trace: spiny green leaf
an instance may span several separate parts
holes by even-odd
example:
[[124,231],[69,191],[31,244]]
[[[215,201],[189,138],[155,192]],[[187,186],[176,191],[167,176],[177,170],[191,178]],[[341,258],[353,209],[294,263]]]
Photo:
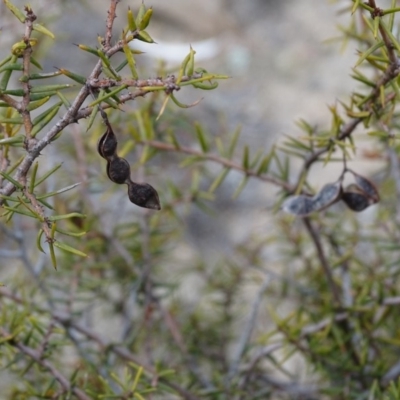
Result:
[[22,71],[23,69],[23,68],[22,64],[18,63],[9,63],[7,64],[1,68],[0,69],[0,73],[11,70],[14,71]]
[[54,241],[54,246],[60,249],[70,253],[84,257],[87,257],[87,254],[86,254],[81,251],[66,244],[58,241],[56,241],[55,243]]
[[128,45],[126,44],[123,45],[123,50],[125,54],[131,73],[133,79],[138,79],[138,74],[136,68],[136,63],[134,59],[133,55]]
[[117,94],[128,87],[128,85],[124,84],[119,87],[108,93],[102,97],[97,98],[97,99],[90,104],[89,107],[92,107],[98,104],[99,104],[106,99],[108,99],[113,96]]
[[140,31],[137,35],[137,39],[147,43],[155,43],[154,41],[149,34],[145,31]]
[[40,178],[36,181],[35,186],[36,188],[39,185],[55,172],[62,166],[62,163],[61,163],[54,167],[46,173]]
[[213,193],[223,182],[230,170],[229,168],[224,168],[220,173],[215,179],[212,183],[208,190],[208,192]]
[[[11,69],[4,72],[1,80],[0,81],[0,90],[3,91],[7,88],[12,72],[12,70]],[[18,57],[13,55],[10,60],[10,64],[15,64],[18,58],[16,58]]]
[[87,84],[86,83],[86,78],[83,76],[77,74],[65,69],[62,68],[58,70],[60,74],[62,74],[79,83],[83,85]]
[[31,101],[28,106],[27,109],[30,111],[32,111],[40,107],[46,103],[50,98],[50,96],[47,96],[39,100],[35,101]]
[[21,23],[24,23],[26,19],[26,17],[24,13],[18,8],[14,5],[12,4],[10,0],[3,0],[7,8],[18,18]]
[[33,30],[34,30],[41,33],[46,35],[53,39],[55,39],[55,38],[54,34],[42,25],[37,23],[34,23],[33,26]]
[[86,218],[86,215],[80,213],[74,212],[72,213],[60,215],[50,216],[48,219],[51,221],[56,221],[60,220],[74,218],[72,217]]
[[70,190],[80,185],[80,183],[76,183],[71,185],[70,185],[61,189],[39,196],[37,196],[38,201],[39,200],[54,196]]
[[20,202],[17,206],[13,207],[12,208],[4,205],[3,206],[4,209],[11,211],[14,213],[20,214],[26,216],[36,219],[37,219],[37,214],[33,214],[33,213],[21,210],[17,208],[21,203]]
[[47,125],[51,122],[58,112],[61,105],[60,104],[53,108],[52,106],[49,110],[48,109],[45,116],[38,123],[34,124],[33,128],[31,132],[31,136],[34,137]]
[[31,93],[39,93],[53,91],[57,91],[70,88],[76,86],[72,84],[55,84],[53,85],[33,86],[31,89]]
[[204,153],[207,153],[209,150],[209,144],[208,144],[206,139],[205,134],[201,126],[198,122],[195,122],[195,128],[198,140],[201,148]]
[[56,228],[56,231],[62,234],[73,237],[80,237],[84,236],[87,232],[72,232],[63,230],[59,228]]
[[8,174],[4,172],[0,171],[0,175],[2,176],[10,182],[17,188],[19,189],[23,189],[25,187],[22,184],[15,180]]
[[54,71],[56,72],[46,73],[37,73],[31,74],[29,75],[29,79],[34,80],[42,79],[46,79],[54,77],[61,75],[61,72],[59,71]]
[[268,155],[267,155],[262,159],[258,168],[257,169],[257,175],[260,175],[268,172],[270,163],[275,153],[275,146],[273,146],[271,150]]
[[54,242],[52,241],[50,241],[48,242],[50,253],[52,264],[55,270],[57,270],[57,261],[54,250]]
[[380,25],[385,31],[389,37],[392,43],[392,44],[396,49],[399,54],[400,52],[400,44],[397,39],[386,25],[384,21],[382,19],[380,22]]
[[30,179],[29,193],[33,193],[33,192],[35,185],[36,176],[38,168],[38,162],[35,162],[35,163],[32,169],[31,180]]
[[11,55],[8,56],[3,60],[0,62],[0,68],[4,65],[10,62],[13,56]]
[[133,12],[132,11],[130,8],[131,7],[128,7],[128,11],[127,15],[128,25],[130,31],[133,32],[137,29],[137,27]]
[[248,182],[249,177],[248,176],[244,176],[242,179],[240,184],[239,184],[232,197],[233,199],[237,199],[246,186]]
[[67,111],[71,107],[71,103],[68,100],[64,95],[62,92],[58,91],[56,93],[58,97],[59,97],[63,104]]
[[144,15],[146,11],[146,8],[143,2],[142,3],[139,8],[136,18],[135,23],[138,27],[140,23],[143,18]]
[[99,55],[99,53],[97,49],[93,48],[90,47],[82,44],[76,44],[77,47],[82,50],[90,53],[98,57]]
[[233,157],[234,153],[241,131],[241,126],[238,126],[234,132],[234,133],[231,140],[229,148],[227,153],[227,157],[230,159]]
[[92,126],[95,120],[97,114],[99,110],[100,105],[98,104],[95,106],[94,106],[90,115],[89,122],[88,120],[88,125],[86,131],[90,131],[89,130]]
[[126,59],[124,59],[115,69],[116,72],[119,72],[128,64],[128,60]]
[[0,123],[14,125],[21,125],[23,121],[22,122],[22,117],[8,118],[4,118],[0,117]]
[[58,93],[55,91],[48,91],[50,92],[46,92],[40,93],[30,94],[30,99],[31,101],[35,101],[40,100],[47,97],[52,97]]
[[248,170],[249,168],[249,147],[246,145],[243,150],[242,165],[243,169]]
[[169,96],[178,107],[183,108],[190,108],[197,105],[202,99],[202,98],[199,99],[193,103],[189,104],[186,104],[179,102],[172,92],[169,95]]
[[367,57],[373,53],[378,49],[383,46],[384,46],[384,42],[382,41],[380,41],[372,46],[367,50],[361,54],[361,55],[357,61],[355,67],[356,67],[362,63]]

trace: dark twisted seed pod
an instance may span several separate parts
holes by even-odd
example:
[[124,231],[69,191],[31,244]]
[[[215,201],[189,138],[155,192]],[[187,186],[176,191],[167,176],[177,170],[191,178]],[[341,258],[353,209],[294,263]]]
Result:
[[360,212],[364,210],[375,202],[370,198],[355,184],[350,184],[345,190],[342,194],[341,198],[350,209],[356,212]]
[[360,189],[375,203],[379,202],[380,198],[378,191],[374,184],[371,181],[364,177],[353,172],[354,177],[357,184]]
[[131,202],[141,207],[150,209],[159,210],[161,209],[159,198],[157,191],[150,185],[146,183],[135,183],[130,180],[127,182],[128,186],[128,196]]
[[110,160],[108,160],[107,165],[107,175],[112,182],[119,184],[127,183],[126,181],[130,179],[130,166],[128,162],[123,158],[117,157],[119,156],[115,156]]
[[296,196],[292,196],[286,199],[283,203],[281,207],[283,211],[293,215],[302,216],[306,216],[315,211],[313,202],[313,198],[308,196],[302,195],[298,195]]
[[330,183],[325,185],[312,199],[314,211],[320,211],[330,206],[339,200],[341,195],[342,190],[341,186],[341,182],[334,183]]
[[101,156],[106,159],[112,158],[114,155],[116,151],[117,147],[117,141],[116,136],[110,126],[109,127],[108,125],[107,130],[99,140],[98,145],[98,151]]

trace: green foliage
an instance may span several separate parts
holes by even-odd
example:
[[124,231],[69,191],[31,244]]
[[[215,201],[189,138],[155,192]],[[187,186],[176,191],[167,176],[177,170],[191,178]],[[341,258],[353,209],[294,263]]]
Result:
[[[300,136],[287,136],[271,149],[254,151],[246,142],[245,128],[213,135],[199,122],[188,121],[183,110],[196,104],[181,104],[175,93],[187,85],[202,90],[215,89],[226,76],[208,72],[196,65],[195,50],[191,48],[174,76],[161,69],[157,78],[141,79],[140,53],[132,48],[137,40],[153,43],[150,31],[153,10],[143,4],[126,10],[126,26],[115,44],[111,44],[112,29],[118,1],[111,0],[105,32],[96,49],[79,43],[75,50],[87,52],[93,57],[93,71],[86,77],[62,67],[44,73],[34,55],[40,36],[58,37],[38,22],[31,7],[20,10],[7,0],[6,7],[22,24],[23,39],[11,46],[10,53],[0,64],[0,185],[2,256],[19,260],[3,268],[16,270],[0,289],[0,367],[13,378],[4,391],[4,398],[151,399],[400,399],[399,322],[399,170],[399,44],[396,0],[385,10],[373,1],[352,1],[343,11],[353,15],[349,27],[340,27],[343,43],[354,40],[360,54],[351,74],[359,89],[329,108],[331,119],[327,126],[318,128],[303,120],[299,121]],[[247,232],[231,253],[214,260],[191,249],[182,223],[190,210],[199,207],[204,219],[219,217],[213,203],[227,186],[233,199],[251,192],[253,183],[278,187],[273,215],[266,216],[265,204],[257,205],[262,226],[273,220],[273,228]],[[381,172],[372,177],[350,166],[362,139],[371,139],[376,156],[384,160]],[[337,164],[337,174],[316,188],[311,170]],[[65,163],[56,165],[46,164],[40,156],[51,144]],[[233,173],[240,176],[233,187],[226,184]],[[72,124],[85,119],[80,126],[81,137]],[[26,235],[24,226],[35,234]]]

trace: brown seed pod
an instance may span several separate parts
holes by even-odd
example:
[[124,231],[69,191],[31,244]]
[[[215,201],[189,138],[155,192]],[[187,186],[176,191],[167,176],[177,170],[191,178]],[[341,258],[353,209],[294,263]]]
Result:
[[350,184],[345,190],[342,194],[341,198],[350,209],[357,212],[361,212],[367,208],[375,202],[370,198],[355,184]]
[[116,156],[110,160],[108,160],[107,165],[107,175],[112,182],[119,184],[127,183],[130,178],[130,166],[128,162],[124,158],[120,158]]
[[159,198],[157,191],[150,185],[146,183],[136,183],[129,180],[127,183],[128,185],[128,196],[131,202],[141,207],[150,209],[159,210],[161,209]]
[[366,178],[351,171],[353,174],[355,178],[355,180],[358,186],[364,193],[366,195],[370,198],[373,203],[375,203],[379,202],[380,198],[378,191],[374,184],[371,181]]
[[98,145],[98,151],[99,153],[103,158],[108,159],[112,158],[115,154],[117,147],[117,141],[116,136],[111,128],[111,126],[108,126],[106,131],[103,135],[99,140]]
[[313,211],[320,211],[328,207],[339,200],[342,192],[341,182],[337,182],[335,183],[331,183],[327,184],[312,198],[313,206]]

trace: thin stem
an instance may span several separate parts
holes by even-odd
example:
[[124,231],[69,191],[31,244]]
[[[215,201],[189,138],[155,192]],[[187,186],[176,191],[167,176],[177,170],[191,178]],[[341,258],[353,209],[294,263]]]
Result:
[[271,281],[270,277],[266,277],[263,283],[258,291],[251,307],[250,316],[246,325],[244,326],[242,334],[239,340],[238,346],[232,360],[229,370],[227,379],[229,383],[237,372],[239,368],[240,361],[244,353],[246,347],[249,341],[257,320],[258,312],[260,306],[262,301],[263,296]]
[[107,51],[111,46],[111,42],[113,25],[113,24],[116,17],[116,9],[118,4],[120,0],[112,0],[108,12],[108,17],[106,23],[106,34],[104,43],[104,47]]
[[325,255],[319,235],[308,217],[304,217],[303,220],[305,226],[313,242],[317,252],[318,258],[324,271],[326,278],[336,306],[340,306],[341,302],[339,289],[337,285],[334,280],[331,268]]
[[255,171],[250,169],[246,169],[240,164],[214,154],[207,154],[189,147],[181,146],[178,148],[172,144],[170,144],[158,141],[144,141],[137,141],[138,144],[147,145],[156,149],[163,151],[175,152],[180,153],[189,154],[207,160],[215,162],[225,167],[242,172],[246,175],[251,177],[255,177],[262,181],[272,183],[289,191],[293,188],[289,183],[270,176],[264,174],[260,175]]
[[22,101],[21,108],[20,112],[22,116],[25,129],[26,141],[27,149],[31,145],[30,143],[32,126],[32,122],[29,109],[28,108],[30,101],[30,85],[29,81],[30,71],[30,60],[32,53],[32,46],[30,42],[32,32],[33,28],[33,21],[35,21],[37,17],[29,6],[26,6],[25,9],[26,14],[25,25],[25,31],[23,39],[25,43],[26,47],[23,52],[23,79],[21,83],[24,93]]

